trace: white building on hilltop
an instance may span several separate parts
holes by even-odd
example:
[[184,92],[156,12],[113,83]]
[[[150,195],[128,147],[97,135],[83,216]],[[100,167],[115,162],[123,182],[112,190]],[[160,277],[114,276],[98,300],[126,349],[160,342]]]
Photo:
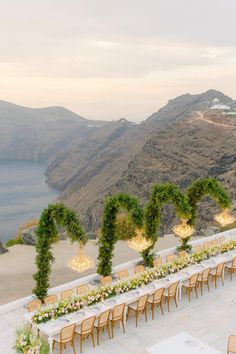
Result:
[[212,106],[209,108],[212,110],[214,110],[227,111],[231,109],[231,107],[227,105],[226,106],[223,102],[222,104],[218,98],[215,98],[212,102]]

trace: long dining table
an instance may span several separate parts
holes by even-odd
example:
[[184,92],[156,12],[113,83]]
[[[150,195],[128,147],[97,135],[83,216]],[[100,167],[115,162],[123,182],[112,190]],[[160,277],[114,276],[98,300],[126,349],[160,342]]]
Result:
[[[163,288],[167,289],[169,286],[177,281],[179,282],[178,291],[178,303],[182,298],[182,283],[187,280],[193,275],[202,272],[209,267],[213,269],[219,264],[223,262],[226,263],[231,261],[236,255],[236,250],[234,250],[215,256],[207,260],[203,261],[199,264],[195,264],[183,269],[178,272],[157,280],[155,280],[147,285],[140,287],[136,289],[116,296],[108,299],[103,302],[91,306],[87,306],[73,313],[67,314],[54,320],[39,324],[32,323],[32,317],[34,313],[26,313],[24,316],[24,321],[30,324],[48,337],[50,352],[52,354],[53,348],[53,337],[60,333],[61,329],[66,326],[72,324],[80,325],[83,320],[95,315],[98,317],[102,312],[112,308],[116,305],[124,303],[127,305],[136,301],[141,296],[147,294],[151,295],[158,289]],[[115,284],[116,282],[111,283]]]

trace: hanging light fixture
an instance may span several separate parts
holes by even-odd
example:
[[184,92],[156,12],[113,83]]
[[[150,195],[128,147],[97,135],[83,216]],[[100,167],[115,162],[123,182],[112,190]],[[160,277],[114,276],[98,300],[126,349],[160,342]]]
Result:
[[94,262],[92,258],[84,255],[84,251],[83,250],[84,248],[82,243],[80,243],[78,253],[68,261],[68,267],[69,267],[74,270],[81,273],[89,269],[94,267]]
[[129,247],[135,250],[140,253],[148,248],[152,245],[152,241],[151,240],[147,240],[145,236],[143,236],[143,230],[139,229],[136,229],[135,234],[136,232],[136,236],[132,237],[128,242]]
[[229,209],[224,209],[222,212],[216,215],[215,215],[214,219],[220,224],[224,227],[225,226],[232,224],[235,220],[235,218],[231,215],[229,213]]
[[190,237],[194,233],[194,229],[191,225],[187,224],[188,219],[181,219],[181,223],[173,227],[173,231],[175,234],[183,239]]

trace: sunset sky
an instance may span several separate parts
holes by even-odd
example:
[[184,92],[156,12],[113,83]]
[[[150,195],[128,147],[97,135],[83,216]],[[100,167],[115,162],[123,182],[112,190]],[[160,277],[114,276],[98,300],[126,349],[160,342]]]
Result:
[[0,99],[32,107],[55,105],[64,106],[87,118],[112,120],[124,117],[130,120],[139,121],[144,119],[163,105],[171,98],[184,93],[199,93],[213,87],[236,99],[236,36],[235,32],[236,0],[75,0],[0,0]]

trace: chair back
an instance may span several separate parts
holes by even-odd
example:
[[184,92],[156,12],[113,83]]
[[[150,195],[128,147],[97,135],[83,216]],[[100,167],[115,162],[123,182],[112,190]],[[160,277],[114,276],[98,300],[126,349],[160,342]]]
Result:
[[60,334],[60,342],[67,342],[72,340],[73,338],[74,337],[76,324],[72,324],[72,325],[67,326],[61,329]]
[[206,281],[209,277],[209,273],[210,275],[211,268],[209,268],[205,269],[201,274],[200,272],[199,277],[201,281]]
[[107,310],[101,313],[98,318],[98,327],[101,326],[103,326],[107,324],[111,310],[109,310],[111,309]]
[[169,255],[167,256],[166,257],[166,262],[171,262],[175,260],[177,258],[176,255]]
[[137,310],[141,311],[142,310],[144,309],[147,303],[148,298],[149,294],[147,294],[142,296],[138,299],[137,304]]
[[123,270],[118,272],[118,279],[121,280],[129,277],[129,273],[127,269]]
[[162,299],[163,294],[165,289],[163,288],[159,288],[161,289],[158,289],[154,292],[153,299],[154,302],[160,302]]
[[168,291],[168,296],[175,296],[176,294],[179,283],[179,281],[178,281],[174,283],[169,286]]
[[42,303],[41,300],[37,299],[35,300],[34,300],[29,303],[28,302],[27,308],[29,312],[32,312],[38,310],[42,307]]
[[202,250],[202,245],[200,244],[198,244],[194,246],[195,251],[197,252]]
[[117,320],[122,318],[124,314],[126,304],[124,302],[123,304],[119,304],[115,306],[114,307],[112,310],[112,320]]
[[107,285],[111,283],[112,283],[112,278],[109,274],[109,276],[102,277],[100,280],[102,285]]
[[211,241],[211,246],[217,246],[219,243],[218,239],[215,239]]
[[47,305],[53,304],[57,302],[58,300],[57,295],[50,295],[44,298],[44,303]]
[[62,300],[73,297],[74,293],[73,289],[68,289],[70,290],[63,291],[61,294],[61,296]]
[[134,268],[134,272],[135,274],[142,273],[145,269],[143,265],[136,265]]
[[216,268],[216,275],[221,275],[223,271],[224,267],[224,262],[219,264],[218,264]]
[[81,334],[87,334],[92,332],[94,325],[94,321],[95,323],[96,316],[92,316],[92,317],[86,319],[82,321],[81,326]]
[[157,267],[161,265],[162,264],[162,260],[161,257],[158,257],[154,259],[153,262],[154,267]]
[[211,246],[211,242],[209,241],[205,241],[203,244],[203,248],[205,249],[209,249]]
[[179,253],[179,257],[183,258],[181,257],[187,257],[188,255],[189,254],[185,251],[180,251]]
[[220,238],[219,236],[219,241],[221,244],[226,242],[226,237],[225,236],[221,236]]
[[231,353],[236,354],[236,335],[230,335],[228,339],[228,343],[227,354]]
[[81,295],[89,291],[89,286],[87,284],[83,284],[79,286],[76,288],[76,291],[79,296],[80,295]]
[[236,266],[236,257],[234,257],[231,263],[231,265],[234,269]]
[[189,286],[195,286],[197,283],[198,278],[199,274],[195,274],[191,276],[189,280]]

